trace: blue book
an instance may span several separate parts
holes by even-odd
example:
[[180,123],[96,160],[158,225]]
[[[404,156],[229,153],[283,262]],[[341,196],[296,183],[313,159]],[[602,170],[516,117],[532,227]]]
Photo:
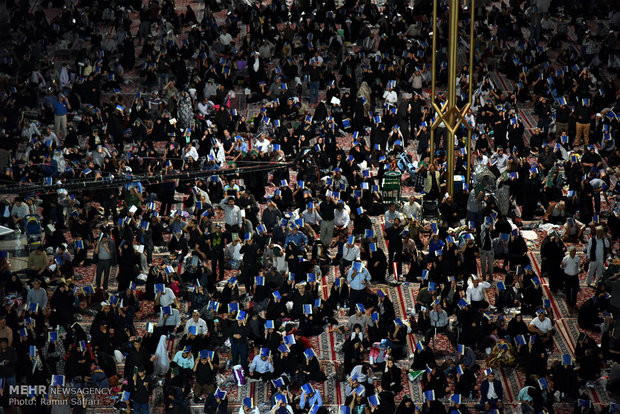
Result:
[[78,248],[83,249],[84,247],[83,241],[81,240],[75,240],[74,243],[75,248]]
[[273,296],[275,300],[281,300],[282,298],[282,297],[279,291],[278,292],[277,290],[273,292],[272,295]]
[[465,371],[464,365],[460,364],[457,367],[457,373],[460,375],[464,375]]
[[284,381],[281,376],[278,378],[271,381],[275,389],[282,388],[284,385]]
[[366,391],[365,387],[363,385],[359,385],[354,391],[356,392],[356,395],[360,396],[364,396]]
[[226,398],[227,392],[228,391],[223,390],[218,387],[215,392],[214,395],[216,399],[223,400]]
[[216,312],[219,310],[220,304],[219,302],[215,301],[209,301],[208,304],[208,310],[211,310]]
[[281,344],[278,348],[279,351],[283,353],[287,353],[290,352],[290,348],[285,344]]
[[311,384],[307,383],[303,385],[302,386],[302,391],[307,395],[314,393],[315,391]]
[[516,340],[517,345],[522,346],[526,344],[526,341],[524,336],[523,335],[519,335],[515,337],[515,342]]
[[244,321],[246,319],[247,313],[244,311],[238,311],[237,315],[236,320],[240,321]]
[[450,396],[450,400],[452,403],[457,405],[461,403],[461,394],[453,394]]
[[304,304],[303,306],[303,310],[304,314],[309,315],[313,314],[312,313],[312,305],[310,304]]
[[435,394],[434,390],[428,390],[424,392],[425,401],[434,401],[435,399]]
[[54,387],[58,386],[63,387],[65,386],[65,376],[63,375],[53,375],[51,381],[51,386]]
[[309,360],[310,359],[313,357],[316,357],[316,354],[312,348],[307,348],[304,352],[304,354],[305,358]]
[[255,279],[255,284],[258,286],[264,286],[265,284],[265,280],[263,276],[256,276]]
[[28,311],[31,312],[35,313],[38,312],[39,308],[39,304],[35,302],[30,302],[28,305]]
[[37,347],[33,345],[32,344],[29,348],[29,355],[34,358],[36,356],[37,352]]
[[274,395],[274,399],[278,404],[281,403],[288,404],[288,401],[287,396],[281,393],[278,393]]
[[158,292],[164,293],[165,289],[165,285],[163,284],[155,284],[155,294],[160,293]]
[[165,307],[161,307],[162,313],[165,315],[170,315],[172,314],[172,310],[170,306],[163,306]]
[[464,355],[465,351],[465,345],[461,344],[458,344],[457,347],[457,352],[461,354],[462,355]]
[[308,273],[307,278],[307,282],[310,283],[316,282],[316,275],[313,273]]
[[362,267],[362,263],[358,261],[354,261],[352,265],[353,269],[359,272],[361,271]]
[[538,380],[539,388],[540,386],[541,390],[544,390],[548,388],[548,383],[546,379],[547,378],[539,378]]
[[572,359],[571,355],[567,354],[563,354],[565,355],[562,355],[562,364],[565,365],[572,365]]
[[51,331],[49,332],[48,333],[48,342],[57,342],[58,340],[58,333],[55,331]]
[[274,329],[275,327],[274,321],[272,320],[266,320],[264,325],[265,327],[265,329]]
[[317,414],[320,408],[321,408],[318,404],[314,404],[310,407],[309,414]]
[[351,414],[351,410],[350,406],[345,405],[341,405],[340,408],[339,414]]
[[581,407],[588,408],[591,406],[591,402],[590,400],[578,399],[578,406]]
[[368,398],[367,398],[369,403],[372,407],[376,407],[380,404],[380,400],[379,397],[375,394],[368,396]]
[[260,356],[263,357],[269,358],[271,354],[271,350],[270,352],[269,348],[261,348],[260,351]]
[[497,283],[497,289],[500,291],[502,291],[506,289],[504,282],[501,282],[501,281]]
[[197,335],[197,326],[190,326],[188,329],[188,333],[192,335]]

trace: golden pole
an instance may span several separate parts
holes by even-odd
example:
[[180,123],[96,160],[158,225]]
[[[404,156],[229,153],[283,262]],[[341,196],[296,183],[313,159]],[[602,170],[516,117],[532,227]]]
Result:
[[[471,0],[470,9],[471,7],[470,24],[470,45],[469,68],[469,81],[468,102],[472,104],[473,86],[473,73],[475,42],[474,24],[475,12],[475,0]],[[471,142],[472,132],[471,128],[468,128],[467,147],[467,169],[466,182],[469,187],[471,177],[471,173],[472,147]]]
[[[473,0],[471,13],[470,32],[471,37],[470,48],[469,85],[468,100],[463,109],[458,109],[456,97],[458,54],[458,28],[459,0],[450,0],[449,11],[448,65],[448,95],[445,103],[439,106],[434,101],[436,85],[435,71],[436,67],[436,19],[438,0],[433,1],[433,41],[431,103],[436,115],[431,127],[431,162],[433,155],[434,130],[443,122],[448,133],[446,145],[447,149],[447,186],[446,191],[452,196],[454,192],[454,138],[456,132],[465,119],[465,115],[471,106],[473,89],[474,33],[474,19]],[[471,155],[471,125],[467,122],[463,122],[468,131],[467,147],[468,159],[468,183],[469,183]]]
[[[431,109],[434,105],[434,102],[436,90],[436,62],[437,40],[437,20],[438,0],[434,0],[433,4],[433,8],[432,43],[432,74],[431,97]],[[432,163],[434,158],[434,143],[435,127],[431,126],[430,135],[430,163]]]
[[453,195],[454,189],[454,142],[456,117],[454,111],[456,104],[456,88],[457,68],[458,62],[457,58],[458,38],[458,24],[459,0],[450,0],[449,18],[448,65],[448,124],[447,161],[447,190],[448,194]]

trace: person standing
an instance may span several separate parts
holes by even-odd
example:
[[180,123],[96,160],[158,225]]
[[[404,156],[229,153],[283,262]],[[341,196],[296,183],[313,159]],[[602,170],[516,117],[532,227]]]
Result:
[[566,249],[558,233],[554,231],[550,234],[549,238],[542,243],[541,249],[542,265],[541,269],[543,274],[548,276],[549,282],[549,286],[553,294],[556,294],[563,289],[563,279],[561,276],[561,265]]
[[319,213],[321,218],[320,229],[320,239],[324,246],[329,246],[333,238],[334,228],[334,209],[337,207],[331,196],[327,196],[325,200],[319,204]]
[[481,244],[479,250],[480,257],[481,275],[482,279],[491,282],[493,281],[494,267],[494,252],[492,239],[493,223],[493,218],[490,216],[485,219],[485,223],[481,226],[480,239]]
[[609,240],[604,235],[603,226],[596,226],[595,231],[595,235],[592,236],[588,242],[586,252],[589,263],[589,267],[586,280],[586,284],[591,288],[593,279],[597,285],[603,274],[606,251],[610,246]]
[[[241,364],[245,372],[249,373],[248,360],[249,349],[248,344],[248,331],[245,318],[238,314],[236,320],[237,323],[233,324],[231,328],[231,365]],[[240,311],[238,313],[244,313],[246,312]]]
[[99,288],[107,289],[110,276],[111,267],[116,265],[116,250],[113,241],[109,239],[107,234],[103,233],[95,249],[94,256],[97,260],[96,267],[96,287]]
[[576,310],[576,302],[579,289],[579,278],[578,276],[581,270],[581,259],[576,254],[576,250],[575,246],[570,246],[568,249],[568,253],[562,260],[561,264],[564,274],[564,286],[567,304],[570,311],[572,312]]
[[225,226],[226,234],[228,235],[232,233],[239,233],[242,227],[243,219],[239,206],[235,205],[235,200],[232,196],[228,198],[223,198],[219,206],[224,210],[225,214]]
[[67,130],[67,112],[71,110],[71,106],[67,98],[61,93],[53,103],[54,117],[55,132],[57,136],[60,140],[64,140]]

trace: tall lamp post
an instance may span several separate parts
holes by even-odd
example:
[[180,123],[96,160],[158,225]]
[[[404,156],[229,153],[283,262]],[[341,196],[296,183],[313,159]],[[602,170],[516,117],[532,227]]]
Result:
[[449,0],[449,10],[448,65],[448,89],[447,100],[440,106],[435,102],[436,92],[436,64],[437,42],[437,13],[439,0],[434,0],[433,5],[432,59],[432,74],[431,97],[432,106],[435,112],[435,116],[431,126],[430,153],[431,163],[434,157],[434,134],[438,126],[443,123],[448,133],[446,145],[447,149],[447,192],[452,196],[454,192],[454,136],[463,121],[468,133],[466,146],[467,156],[467,185],[470,181],[471,171],[471,147],[472,127],[464,118],[472,104],[473,84],[473,71],[475,40],[474,34],[475,0],[464,0],[470,9],[470,24],[468,100],[462,109],[458,108],[456,99],[458,58],[457,53],[459,45],[458,32],[459,0]]

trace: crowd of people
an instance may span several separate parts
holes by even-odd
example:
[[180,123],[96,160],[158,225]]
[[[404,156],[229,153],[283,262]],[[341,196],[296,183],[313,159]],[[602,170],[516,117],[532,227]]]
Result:
[[[40,244],[28,243],[26,269],[13,272],[9,253],[0,256],[0,286],[4,300],[0,320],[0,400],[5,408],[40,414],[48,399],[67,398],[51,412],[86,412],[87,397],[25,395],[33,405],[9,408],[16,384],[107,388],[116,394],[115,406],[122,412],[148,413],[161,405],[167,413],[187,413],[197,403],[209,414],[229,413],[228,389],[254,381],[267,382],[269,401],[240,400],[239,414],[323,414],[338,402],[327,400],[316,385],[335,376],[346,393],[340,414],[501,412],[516,401],[522,414],[553,412],[555,402],[571,403],[580,414],[615,412],[620,372],[620,209],[616,203],[620,170],[618,86],[620,13],[606,1],[568,2],[542,0],[476,1],[474,77],[465,64],[458,71],[458,106],[465,104],[470,81],[476,90],[465,120],[474,131],[471,148],[467,149],[465,124],[456,132],[454,171],[447,171],[447,130],[442,123],[431,135],[434,113],[430,102],[446,102],[448,8],[438,7],[438,33],[432,33],[432,1],[314,1],[208,1],[182,9],[172,0],[111,2],[51,0],[52,9],[9,0],[0,16],[9,29],[0,33],[0,126],[1,224],[29,237],[29,221],[34,215],[44,234]],[[310,339],[329,331],[342,342],[334,375],[321,364]],[[572,354],[558,352],[556,317],[576,317],[581,331]],[[514,401],[509,401],[496,370],[513,367],[526,373],[526,382]],[[402,312],[389,293],[391,287],[412,290],[419,285],[414,308]],[[383,179],[396,172],[408,194],[401,201],[382,192]],[[475,179],[450,191],[446,186],[448,174],[466,176],[468,150]],[[438,96],[430,96],[432,36],[437,36]],[[420,383],[424,399],[402,394],[405,381]],[[461,4],[461,38],[468,39],[469,11]],[[588,389],[604,389],[603,405],[591,402]],[[493,192],[476,181],[476,174],[492,177]],[[413,161],[407,169],[402,166],[403,154]],[[539,270],[532,253],[542,257]]]

